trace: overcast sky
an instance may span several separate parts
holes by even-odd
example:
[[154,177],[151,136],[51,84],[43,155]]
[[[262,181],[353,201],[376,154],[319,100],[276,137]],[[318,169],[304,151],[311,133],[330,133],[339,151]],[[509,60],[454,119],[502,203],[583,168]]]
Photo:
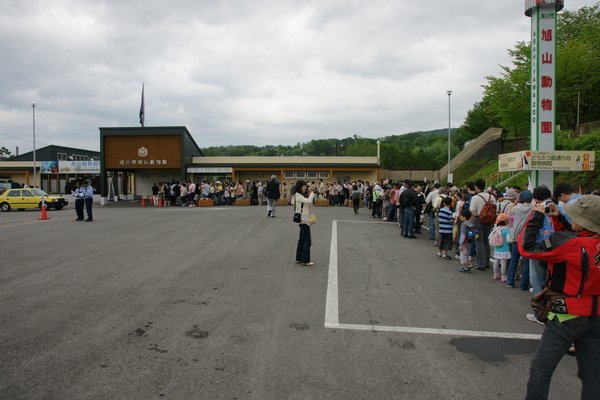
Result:
[[[496,1],[454,0],[407,1],[391,0],[321,0],[317,1],[261,0],[218,1],[214,0],[42,1],[0,0],[0,145],[21,153],[32,150],[32,101],[36,102],[36,148],[52,144],[99,150],[99,127],[137,127],[142,85],[145,81],[146,126],[186,126],[201,147],[234,144],[293,144],[319,138],[342,138],[358,134],[369,138],[448,127],[448,90],[452,90],[452,127],[460,127],[469,109],[481,98],[485,76],[499,74],[498,64],[509,65],[507,50],[517,42],[530,40],[530,19],[524,16],[523,0]],[[597,0],[566,0],[567,10],[595,4]]]

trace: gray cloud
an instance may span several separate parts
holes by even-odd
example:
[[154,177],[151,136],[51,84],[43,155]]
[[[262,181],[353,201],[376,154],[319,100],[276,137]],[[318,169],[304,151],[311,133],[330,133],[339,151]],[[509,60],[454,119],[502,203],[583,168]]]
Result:
[[[480,98],[485,76],[499,73],[498,64],[509,64],[507,49],[529,38],[529,19],[524,16],[522,2],[476,2],[469,0],[416,2],[339,0],[298,2],[289,0],[269,1],[79,1],[65,0],[60,2],[0,0],[0,51],[4,58],[0,66],[0,146],[31,150],[31,101],[36,100],[36,140],[39,146],[54,144],[99,149],[98,126],[137,126],[142,82],[146,82],[146,125],[186,125],[201,146],[232,144],[291,144],[316,138],[361,135],[375,137],[447,126],[447,90],[452,88],[452,125],[460,126],[468,110]],[[572,10],[595,2],[571,0],[567,5]]]

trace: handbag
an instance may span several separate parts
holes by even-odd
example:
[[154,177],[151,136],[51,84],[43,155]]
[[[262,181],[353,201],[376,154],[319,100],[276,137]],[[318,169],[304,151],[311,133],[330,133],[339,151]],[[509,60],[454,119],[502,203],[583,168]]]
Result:
[[566,297],[564,294],[551,291],[547,288],[544,288],[541,292],[537,293],[531,300],[531,306],[535,311],[537,320],[545,324],[548,320],[548,314],[551,310],[555,312],[552,308],[554,303]]
[[293,216],[293,222],[298,223],[302,222],[301,221],[301,213],[295,212]]

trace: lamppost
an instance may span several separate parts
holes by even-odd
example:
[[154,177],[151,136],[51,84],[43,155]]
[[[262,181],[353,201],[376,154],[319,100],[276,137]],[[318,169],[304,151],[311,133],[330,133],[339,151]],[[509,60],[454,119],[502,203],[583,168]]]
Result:
[[35,134],[35,110],[36,104],[35,102],[31,102],[32,109],[33,115],[33,185],[32,185],[35,189],[36,181],[36,155]]
[[448,90],[447,92],[448,98],[448,172],[447,177],[449,183],[452,180],[451,159],[451,100],[452,90]]

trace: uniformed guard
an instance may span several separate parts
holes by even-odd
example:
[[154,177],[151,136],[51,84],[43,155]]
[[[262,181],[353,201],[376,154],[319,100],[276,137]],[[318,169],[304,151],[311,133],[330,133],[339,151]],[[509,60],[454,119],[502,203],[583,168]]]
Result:
[[[91,185],[91,181],[90,179],[86,179],[84,183],[83,190],[84,188],[84,199],[87,216],[88,218],[84,220],[87,222],[93,221],[92,211],[93,197],[94,193],[94,189]],[[83,213],[82,211],[82,215],[83,217]]]
[[73,197],[75,197],[75,209],[77,217],[75,221],[84,221],[84,210],[83,212],[84,204],[84,189],[79,180],[75,185],[75,189],[72,192]]

